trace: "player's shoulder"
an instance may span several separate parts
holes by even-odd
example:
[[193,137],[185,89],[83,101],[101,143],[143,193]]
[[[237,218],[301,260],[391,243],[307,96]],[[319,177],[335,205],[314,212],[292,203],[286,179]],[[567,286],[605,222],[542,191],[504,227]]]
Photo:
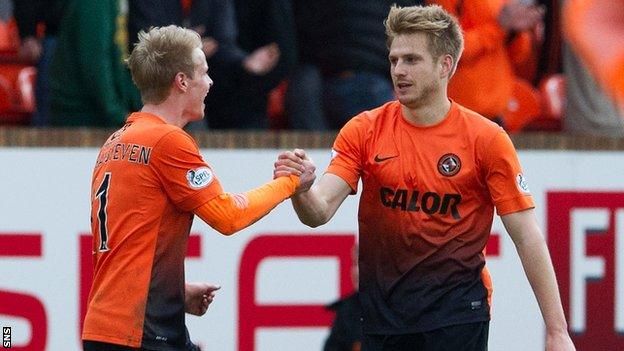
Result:
[[395,100],[386,103],[376,108],[362,112],[354,117],[345,124],[345,127],[352,128],[361,128],[365,129],[372,128],[376,128],[380,124],[386,124],[395,118],[400,110],[400,105],[399,101]]
[[474,134],[478,136],[486,137],[491,137],[505,131],[500,125],[476,112],[465,107],[459,104],[455,103],[457,107],[458,113],[461,119],[464,121],[465,131]]
[[163,120],[153,115],[137,113],[132,115],[128,120],[131,124],[126,133],[127,138],[132,140],[137,143],[151,145],[155,146],[161,144],[165,141],[168,143],[183,144],[190,143],[194,143],[192,138],[184,130],[177,126],[165,123]]
[[507,133],[500,125],[477,113],[459,105],[460,115],[463,120],[461,127],[465,140],[473,144],[480,154],[483,153],[489,155],[499,153],[504,153],[510,150],[509,148],[513,148],[513,143]]

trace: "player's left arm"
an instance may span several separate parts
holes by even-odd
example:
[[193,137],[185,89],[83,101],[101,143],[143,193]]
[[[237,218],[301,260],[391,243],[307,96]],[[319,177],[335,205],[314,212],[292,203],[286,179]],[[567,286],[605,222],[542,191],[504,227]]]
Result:
[[537,222],[533,208],[512,213],[501,216],[502,222],[513,241],[523,266],[525,273],[537,299],[546,327],[547,336],[546,345],[546,351],[563,351],[576,350],[567,332],[567,324],[563,310],[554,270],[545,240]]
[[247,227],[266,215],[274,208],[284,200],[288,198],[295,193],[301,183],[299,176],[291,175],[290,176],[277,178],[259,187],[241,194],[233,194],[224,192],[206,203],[193,210],[202,220],[223,235],[231,235]]

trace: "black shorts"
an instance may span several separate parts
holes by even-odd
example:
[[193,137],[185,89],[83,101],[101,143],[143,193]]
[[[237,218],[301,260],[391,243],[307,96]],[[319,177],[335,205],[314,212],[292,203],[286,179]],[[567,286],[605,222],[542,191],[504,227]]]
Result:
[[[83,350],[86,351],[149,351],[144,349],[138,348],[134,348],[122,345],[118,345],[107,343],[93,341],[83,340]],[[201,351],[200,348],[190,342],[187,346],[187,351]]]
[[365,334],[362,347],[362,351],[487,351],[488,336],[489,330],[489,321],[455,325],[441,328],[430,331],[420,333],[399,335],[381,335]]

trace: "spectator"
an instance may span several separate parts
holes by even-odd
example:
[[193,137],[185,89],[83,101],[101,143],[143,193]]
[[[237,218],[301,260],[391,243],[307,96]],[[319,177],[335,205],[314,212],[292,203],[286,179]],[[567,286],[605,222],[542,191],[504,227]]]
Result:
[[[216,129],[267,129],[269,125],[267,110],[269,93],[288,75],[295,62],[295,48],[294,27],[290,0],[233,0],[237,34],[230,32],[230,38],[236,38],[236,44],[245,57],[240,65],[240,58],[224,62],[217,51],[214,62],[219,67],[225,64],[230,69],[222,69],[216,74],[214,92],[209,95],[206,101],[206,111],[209,127]],[[206,20],[212,20],[209,16]]]
[[564,45],[563,52],[564,73],[566,78],[565,89],[566,99],[564,125],[565,131],[577,134],[591,134],[618,137],[624,136],[624,117],[620,113],[612,100],[604,92],[593,76],[569,45]]
[[14,10],[13,5],[11,1],[3,1],[1,2],[0,3],[0,21],[4,23],[6,23],[10,20]]
[[327,1],[315,1],[293,0],[293,14],[296,31],[297,57],[297,62],[288,78],[288,84],[284,102],[285,113],[290,128],[300,130],[307,130],[322,131],[331,129],[323,108],[323,79],[315,56],[325,43],[326,38],[322,34],[327,28],[329,11],[326,7]]
[[[234,0],[194,0],[183,3],[179,0],[169,0],[157,1],[159,5],[155,7],[154,0],[138,0],[131,3],[129,9],[129,34],[132,39],[140,29],[146,30],[153,26],[160,26],[168,24],[187,24],[202,36],[203,46],[215,84],[206,100],[206,119],[188,125],[188,129],[202,129],[206,127],[221,129],[265,129],[268,125],[266,110],[266,97],[272,86],[263,88],[256,85],[267,79],[265,75],[274,69],[280,58],[280,51],[276,43],[269,43],[259,46],[254,46],[253,51],[247,51],[239,45],[239,31]],[[257,21],[280,21],[280,14],[274,14],[270,18],[265,7],[274,2],[278,2],[283,0],[267,0],[257,8],[265,12]],[[248,29],[253,32],[262,26]],[[188,11],[183,11],[186,4]]]
[[361,309],[359,293],[357,291],[331,304],[327,308],[337,313],[331,328],[330,334],[326,340],[324,346],[323,351],[360,351],[362,340]]
[[[624,136],[624,111],[620,112],[612,99],[604,91],[605,86],[598,84],[596,77],[591,74],[585,62],[579,58],[576,48],[566,42],[563,48],[563,62],[565,77],[565,93],[566,99],[564,125],[565,131],[577,134],[592,134],[619,137]],[[572,21],[565,21],[566,25],[570,25]]]
[[[44,127],[49,125],[50,115],[50,66],[57,43],[58,29],[62,18],[63,8],[63,0],[14,0],[14,15],[19,31],[21,41],[19,53],[20,58],[28,62],[36,63],[37,75],[35,86],[35,110],[33,114],[31,123],[33,126]],[[37,28],[39,24],[43,24],[45,28],[43,37],[39,38]]]
[[[266,97],[262,97],[264,90],[257,91],[258,97],[242,98],[238,95],[240,91],[244,94],[253,95],[241,86],[243,78],[251,82],[267,79],[266,75],[276,67],[280,58],[280,51],[276,43],[271,43],[256,48],[251,52],[243,50],[238,43],[238,27],[233,0],[195,0],[192,4],[192,9],[189,14],[189,23],[202,37],[204,48],[215,84],[206,101],[206,115],[213,123],[201,122],[209,124],[213,128],[266,128]],[[234,102],[234,97],[241,100]],[[242,105],[239,101],[246,101]]]
[[352,259],[352,270],[351,270],[353,282],[356,291],[349,295],[329,305],[328,309],[335,311],[336,315],[329,336],[325,342],[323,351],[357,351],[361,350],[361,343],[363,338],[361,321],[362,315],[359,293],[357,291],[359,282],[358,275],[358,249],[356,244],[353,248]]
[[619,106],[621,114],[624,114],[624,47],[622,38],[624,38],[624,0],[568,0],[564,8],[564,31],[575,52],[580,56],[597,81],[607,93]]
[[[212,10],[220,10],[215,6],[218,1],[208,0],[132,0],[128,2],[128,26],[129,49],[132,50],[132,46],[137,40],[138,32],[148,30],[152,27],[160,27],[169,25],[188,26],[190,21],[189,17],[197,17],[202,18],[206,16],[214,17],[215,24],[221,20],[217,17],[220,12],[215,12]],[[197,28],[193,28],[201,35],[202,34]]]
[[[183,21],[183,9],[181,0],[128,0],[128,25],[127,23],[129,49],[132,50],[132,45],[138,41],[138,33],[142,30],[148,30],[152,27],[160,27],[170,25],[182,25]],[[203,0],[194,0],[194,2]]]
[[533,83],[537,84],[541,80],[554,74],[558,74],[562,73],[562,53],[561,8],[562,0],[539,0],[539,4],[545,8],[543,44],[540,48],[539,61],[536,70],[536,78]]
[[131,114],[123,127],[111,135],[102,147],[93,170],[91,200],[91,227],[93,236],[94,278],[89,296],[82,337],[85,351],[144,350],[197,351],[197,347],[191,342],[185,324],[185,313],[203,314],[217,287],[209,285],[191,286],[184,280],[184,254],[194,214],[224,235],[230,235],[252,224],[296,191],[305,191],[314,180],[314,172],[293,162],[294,172],[275,172],[281,177],[243,194],[225,193],[213,170],[203,159],[194,140],[182,128],[189,122],[204,118],[203,101],[212,84],[200,37],[196,32],[174,26],[162,28],[155,28],[141,36],[128,61],[133,79],[140,91],[144,105],[140,112]]
[[[527,32],[540,24],[543,14],[542,8],[522,3],[515,0],[505,3],[499,0],[494,2],[487,0],[436,0],[435,2],[457,17],[464,31],[465,39],[465,48],[455,74],[449,82],[449,97],[459,103],[500,124],[503,123],[502,117],[512,96],[513,86],[516,79],[514,71],[514,63],[509,56],[508,47],[513,44],[525,50],[517,55],[526,59],[528,55],[530,37]],[[513,43],[517,41],[524,41],[524,44]],[[492,70],[496,70],[496,74],[492,74]]]
[[123,65],[120,48],[114,39],[118,31],[117,20],[119,12],[117,0],[100,0],[96,1],[68,0],[60,27],[57,48],[52,63],[50,76],[51,98],[51,124],[55,126],[83,126],[108,127],[122,125],[129,111],[141,107],[139,95],[132,83],[128,71]]
[[[383,21],[391,4],[408,5],[421,4],[425,1],[355,0],[329,0],[315,1],[295,0],[294,4],[299,46],[300,64],[287,95],[289,99],[287,103],[293,124],[311,129],[319,129],[327,126],[332,129],[339,129],[354,115],[394,99],[392,88],[387,72],[387,50],[383,27],[379,26]],[[322,89],[313,89],[322,93],[322,114],[314,103],[320,99],[311,92],[300,88],[310,83],[314,86],[321,84]],[[311,120],[305,121],[307,110],[297,107],[303,105],[312,107],[306,109],[312,112],[310,119],[328,118],[326,124]],[[319,84],[318,71],[321,77]]]

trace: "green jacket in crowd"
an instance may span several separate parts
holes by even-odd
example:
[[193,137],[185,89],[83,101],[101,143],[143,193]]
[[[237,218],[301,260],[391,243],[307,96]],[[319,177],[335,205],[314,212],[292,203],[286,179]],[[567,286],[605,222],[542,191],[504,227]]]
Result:
[[129,71],[123,63],[121,51],[115,40],[118,28],[117,23],[119,12],[118,0],[66,0],[64,16],[59,30],[58,42],[51,69],[50,83],[51,87],[51,125],[56,126],[86,126],[111,127],[123,124],[128,113],[141,108],[140,96],[130,77]]

